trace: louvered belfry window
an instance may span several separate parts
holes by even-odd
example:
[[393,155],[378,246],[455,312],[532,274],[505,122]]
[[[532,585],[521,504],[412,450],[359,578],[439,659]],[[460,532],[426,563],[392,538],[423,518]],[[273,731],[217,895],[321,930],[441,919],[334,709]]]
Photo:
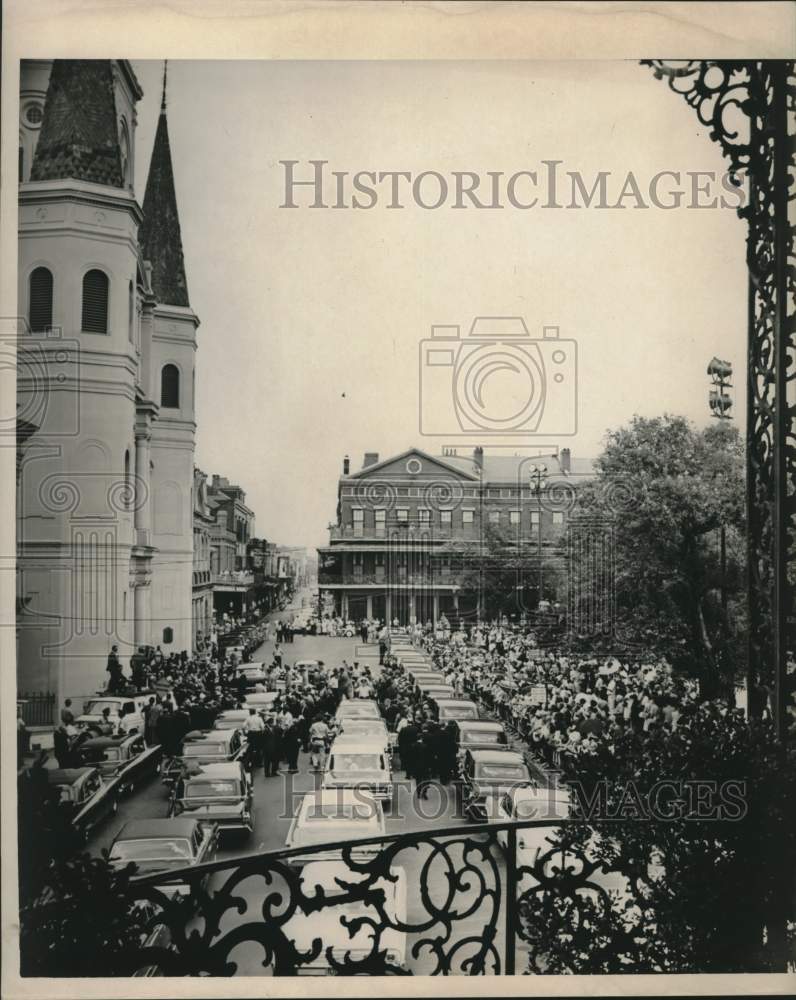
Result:
[[82,322],[82,331],[103,334],[108,333],[108,296],[109,284],[107,276],[104,272],[95,269],[87,272],[83,279]]
[[29,324],[32,332],[44,332],[52,326],[53,284],[53,275],[47,267],[37,267],[31,273],[29,281]]
[[165,408],[179,408],[179,371],[175,365],[168,364],[163,367],[161,375],[161,406]]

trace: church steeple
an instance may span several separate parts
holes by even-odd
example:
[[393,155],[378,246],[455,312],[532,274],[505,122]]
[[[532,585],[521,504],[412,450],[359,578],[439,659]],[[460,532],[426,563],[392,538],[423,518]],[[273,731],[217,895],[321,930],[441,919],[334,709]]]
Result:
[[179,220],[174,182],[166,112],[166,65],[164,64],[163,90],[160,113],[146,187],[143,206],[144,219],[139,231],[139,240],[144,258],[150,261],[152,266],[152,288],[159,303],[187,307],[189,303]]
[[111,64],[109,60],[57,60],[53,62],[44,108],[42,124],[30,177],[31,181],[38,181],[70,178],[120,188],[124,186]]

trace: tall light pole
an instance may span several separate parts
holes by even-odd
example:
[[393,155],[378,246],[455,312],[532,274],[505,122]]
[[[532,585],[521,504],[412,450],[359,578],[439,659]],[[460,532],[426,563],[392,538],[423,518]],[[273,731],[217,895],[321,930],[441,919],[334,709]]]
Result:
[[543,572],[542,549],[542,511],[540,498],[546,486],[547,465],[530,465],[529,472],[530,490],[538,502],[538,548],[539,570],[539,594],[537,608],[543,599]]
[[[711,378],[711,388],[709,392],[709,405],[712,416],[720,420],[731,420],[732,399],[726,390],[732,388],[731,378],[733,371],[732,364],[713,356],[707,367],[707,373]],[[723,522],[720,527],[720,595],[724,636],[726,640],[728,622],[726,576],[726,529]],[[747,684],[747,713],[749,712],[751,692]],[[730,691],[730,703],[734,706],[734,681]]]

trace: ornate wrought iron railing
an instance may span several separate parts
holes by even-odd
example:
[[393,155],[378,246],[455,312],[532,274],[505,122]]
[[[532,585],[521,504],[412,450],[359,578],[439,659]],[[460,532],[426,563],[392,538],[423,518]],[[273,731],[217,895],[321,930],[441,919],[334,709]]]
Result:
[[[269,852],[133,879],[134,900],[148,908],[148,937],[137,955],[130,956],[131,970],[195,976],[335,974],[340,975],[505,975],[544,971],[544,951],[538,947],[553,907],[570,918],[585,909],[624,912],[630,885],[639,874],[612,871],[605,861],[553,845],[553,833],[560,819],[509,823],[485,823]],[[335,881],[317,882],[318,866],[304,866],[322,854],[335,866]],[[524,865],[529,848],[523,838],[540,841],[539,827],[551,838],[547,850]]]
[[773,689],[775,718],[779,734],[784,736],[788,727],[787,707],[792,692],[786,663],[794,641],[793,581],[796,576],[796,340],[796,82],[796,63],[788,60],[734,61],[686,60],[678,62],[652,60],[645,63],[693,108],[728,161],[730,177],[741,187],[746,181],[748,197],[737,213],[748,222],[747,261],[749,275],[747,358],[747,475],[749,634],[749,687],[752,694],[759,682]]

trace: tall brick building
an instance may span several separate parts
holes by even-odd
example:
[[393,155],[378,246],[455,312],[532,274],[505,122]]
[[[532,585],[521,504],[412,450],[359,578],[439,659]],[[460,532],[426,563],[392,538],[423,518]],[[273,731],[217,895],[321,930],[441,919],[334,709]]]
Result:
[[[578,480],[592,475],[589,460],[572,461],[568,448],[552,454],[529,456],[484,455],[482,448],[465,457],[451,451],[436,457],[414,448],[382,461],[377,453],[366,453],[359,471],[352,471],[347,457],[339,480],[336,523],[330,525],[330,544],[319,549],[318,586],[322,597],[329,594],[337,614],[356,620],[366,617],[401,622],[436,620],[442,615],[477,614],[472,595],[464,593],[463,578],[479,561],[495,533],[515,544],[517,552],[541,568],[540,581],[544,597],[555,598],[552,579],[544,585],[544,559],[549,560],[566,525],[568,502]],[[546,487],[541,497],[533,492],[531,468],[546,465]],[[521,600],[534,608],[540,599],[539,583],[531,582]]]

